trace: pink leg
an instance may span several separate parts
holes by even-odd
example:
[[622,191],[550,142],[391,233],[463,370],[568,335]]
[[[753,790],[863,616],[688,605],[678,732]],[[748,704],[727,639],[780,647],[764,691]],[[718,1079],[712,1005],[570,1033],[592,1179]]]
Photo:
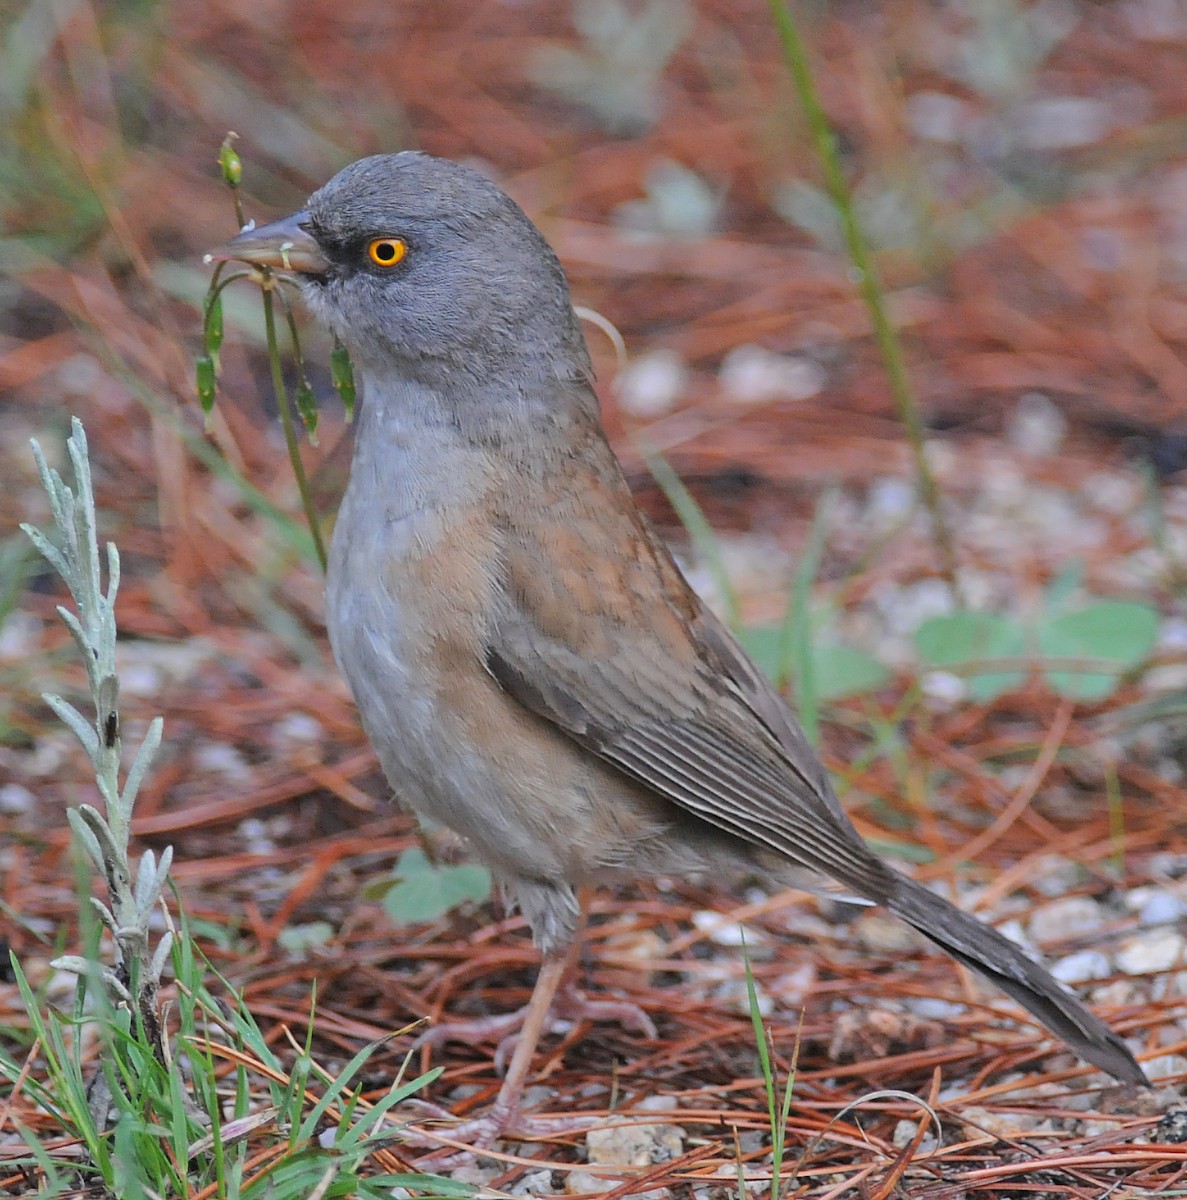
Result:
[[[506,1074],[497,1097],[488,1114],[453,1127],[440,1139],[421,1131],[412,1130],[413,1137],[406,1139],[413,1144],[441,1146],[443,1140],[464,1143],[476,1149],[488,1148],[508,1129],[521,1123],[520,1103],[534,1052],[550,1016],[555,995],[568,967],[567,957],[544,960],[529,1003],[522,1011],[522,1027]],[[431,1164],[441,1167],[452,1165],[451,1157]]]
[[[560,1121],[525,1117],[520,1106],[531,1062],[541,1036],[558,1019],[616,1022],[649,1038],[657,1036],[655,1026],[641,1007],[625,1002],[587,1000],[571,981],[577,960],[587,900],[583,890],[579,895],[580,925],[564,956],[544,959],[528,1004],[518,1012],[466,1022],[448,1022],[421,1036],[420,1045],[456,1040],[471,1044],[500,1036],[494,1064],[499,1068],[508,1050],[511,1056],[498,1096],[487,1115],[462,1122],[434,1137],[428,1130],[409,1129],[404,1139],[409,1144],[441,1148],[439,1152],[419,1161],[422,1166],[444,1168],[460,1160],[442,1145],[462,1143],[474,1149],[490,1148],[503,1134],[513,1130],[531,1139],[587,1127],[594,1120],[570,1117]],[[429,1117],[449,1119],[453,1116],[439,1106],[411,1101]]]

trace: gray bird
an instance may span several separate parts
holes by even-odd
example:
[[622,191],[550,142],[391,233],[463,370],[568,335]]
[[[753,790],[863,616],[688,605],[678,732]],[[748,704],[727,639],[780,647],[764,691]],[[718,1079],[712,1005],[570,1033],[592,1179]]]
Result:
[[355,161],[311,196],[303,212],[236,237],[219,255],[291,271],[311,312],[346,343],[362,377],[364,396],[350,478],[334,532],[327,585],[328,628],[334,652],[391,786],[412,808],[461,834],[515,897],[545,958],[499,1098],[474,1139],[490,1138],[515,1123],[535,1043],[548,1018],[579,922],[578,888],[655,875],[761,873],[797,887],[825,880],[894,913],[1009,994],[1082,1057],[1121,1081],[1142,1084],[1146,1078],[1124,1042],[1012,942],[887,865],[865,845],[841,807],[820,762],[782,698],[690,587],[634,502],[601,426],[590,361],[559,260],[521,209],[490,180],[465,166],[415,152]]

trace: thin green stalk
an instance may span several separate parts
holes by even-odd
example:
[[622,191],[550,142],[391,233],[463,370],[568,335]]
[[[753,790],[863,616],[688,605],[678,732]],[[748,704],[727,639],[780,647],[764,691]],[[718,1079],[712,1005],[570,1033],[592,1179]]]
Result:
[[819,571],[824,549],[825,535],[836,492],[828,491],[816,506],[807,542],[797,564],[781,629],[781,643],[777,680],[782,687],[790,677],[794,684],[794,693],[801,724],[810,744],[819,745],[819,693],[813,668],[811,616],[810,607],[811,587]]
[[319,520],[313,502],[299,449],[291,405],[281,363],[277,338],[272,289],[265,286],[262,290],[266,338],[273,385],[276,395],[287,447],[305,514],[323,573],[327,570],[327,556]]
[[[771,1200],[780,1200],[783,1184],[783,1167],[786,1149],[786,1135],[796,1076],[796,1065],[794,1060],[786,1082],[782,1097],[780,1098],[770,1034],[763,1022],[753,973],[744,935],[742,945],[749,1013],[752,1023],[767,1102],[772,1154],[772,1176],[770,1194]],[[797,1060],[799,1038],[797,1033]]]
[[1114,870],[1119,878],[1125,878],[1125,858],[1126,836],[1125,815],[1118,774],[1115,765],[1110,763],[1105,769],[1106,800],[1109,824],[1110,838],[1113,845],[1112,859]]
[[650,472],[673,507],[689,535],[695,549],[704,562],[720,597],[726,623],[732,629],[736,629],[740,622],[740,607],[737,593],[729,577],[716,536],[695,498],[665,458],[643,446],[643,451]]
[[771,13],[782,43],[785,60],[804,112],[828,192],[837,209],[848,253],[857,274],[860,291],[868,311],[894,399],[913,457],[919,494],[930,515],[944,575],[958,605],[961,601],[953,543],[941,511],[938,488],[926,458],[924,425],[907,373],[899,338],[887,310],[884,293],[855,212],[836,150],[835,138],[820,105],[804,48],[787,0],[770,0]]

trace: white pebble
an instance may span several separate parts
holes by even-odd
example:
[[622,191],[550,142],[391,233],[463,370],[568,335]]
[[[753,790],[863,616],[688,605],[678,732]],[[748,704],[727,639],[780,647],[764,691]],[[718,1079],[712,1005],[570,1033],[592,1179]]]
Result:
[[1180,1055],[1168,1054],[1144,1062],[1143,1066],[1149,1078],[1153,1081],[1168,1077],[1177,1077],[1181,1080],[1183,1076],[1187,1074],[1187,1059]]
[[553,1172],[549,1169],[543,1168],[527,1172],[507,1189],[512,1196],[534,1196],[554,1193]]
[[1060,959],[1051,965],[1051,974],[1061,982],[1071,985],[1109,977],[1113,970],[1108,957],[1100,951],[1090,950],[1083,950]]
[[1097,931],[1102,923],[1103,915],[1100,906],[1092,899],[1080,895],[1057,900],[1039,909],[1032,917],[1029,924],[1030,939],[1039,944],[1064,941]]
[[968,688],[967,682],[959,676],[947,671],[936,670],[925,672],[920,678],[920,686],[923,693],[930,698],[948,703],[958,702],[966,697]]
[[36,798],[33,792],[22,785],[15,783],[7,783],[0,787],[0,814],[15,816],[24,815],[32,811],[36,804]]
[[1008,440],[1024,455],[1035,457],[1050,455],[1058,450],[1066,434],[1067,421],[1060,409],[1044,394],[1037,392],[1028,392],[1021,397],[1007,422],[1006,433]]
[[244,756],[234,747],[226,743],[216,742],[208,742],[198,747],[194,754],[195,766],[201,771],[220,775],[235,782],[249,782],[252,776],[251,769]]
[[1161,928],[1148,931],[1131,939],[1119,949],[1115,957],[1117,968],[1128,976],[1164,971],[1184,964],[1187,945],[1181,935],[1169,928]]
[[885,476],[874,480],[869,489],[867,503],[869,515],[883,524],[889,524],[907,518],[916,503],[916,486],[908,480],[897,476]]
[[586,1136],[587,1157],[590,1164],[639,1167],[652,1165],[669,1161],[683,1153],[683,1130],[673,1125],[648,1123],[631,1123],[630,1113],[617,1116],[611,1122],[588,1129]]
[[1177,921],[1187,914],[1187,902],[1180,896],[1164,890],[1157,890],[1149,897],[1141,908],[1139,915],[1139,922],[1145,926],[1164,925]]
[[692,914],[692,924],[716,945],[734,947],[744,945],[753,946],[764,943],[766,939],[760,932],[747,928],[729,917],[718,912],[710,910],[702,910]]
[[906,999],[904,1003],[908,1011],[926,1020],[944,1021],[963,1015],[967,1010],[965,1005],[935,997],[916,997]]
[[[585,1170],[578,1170],[567,1173],[564,1190],[570,1195],[597,1194],[618,1188],[622,1182],[621,1179],[602,1177]],[[671,1193],[669,1189],[662,1188],[630,1193],[631,1200],[669,1200]]]
[[617,377],[615,384],[620,404],[624,410],[638,417],[657,417],[671,410],[676,404],[687,385],[688,373],[684,360],[675,350],[659,349],[640,356],[626,366]]
[[721,387],[728,398],[740,404],[756,404],[779,399],[806,399],[819,393],[826,382],[824,370],[813,360],[775,353],[759,346],[749,344],[734,348],[725,356],[720,371]]
[[274,750],[280,754],[319,746],[323,738],[324,730],[320,722],[305,712],[293,712],[280,719],[272,728],[270,738]]

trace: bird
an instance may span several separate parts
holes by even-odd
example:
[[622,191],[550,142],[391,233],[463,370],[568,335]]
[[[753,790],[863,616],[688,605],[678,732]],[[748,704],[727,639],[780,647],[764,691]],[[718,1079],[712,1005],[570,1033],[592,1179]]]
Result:
[[543,960],[498,1097],[470,1132],[487,1142],[516,1126],[535,1048],[565,977],[580,922],[582,890],[645,877],[757,873],[780,885],[839,888],[864,902],[882,906],[1009,995],[1082,1058],[1125,1084],[1146,1084],[1146,1076],[1123,1039],[1010,940],[888,864],[865,844],[836,797],[828,775],[784,698],[690,585],[635,501],[604,431],[590,358],[558,256],[522,209],[485,173],[449,159],[409,151],[365,157],[340,170],[289,217],[241,232],[214,255],[288,273],[312,315],[346,345],[363,383],[350,477],[333,530],[325,589],[330,644],[387,780],[402,803],[461,836],[498,877],[528,923]]

